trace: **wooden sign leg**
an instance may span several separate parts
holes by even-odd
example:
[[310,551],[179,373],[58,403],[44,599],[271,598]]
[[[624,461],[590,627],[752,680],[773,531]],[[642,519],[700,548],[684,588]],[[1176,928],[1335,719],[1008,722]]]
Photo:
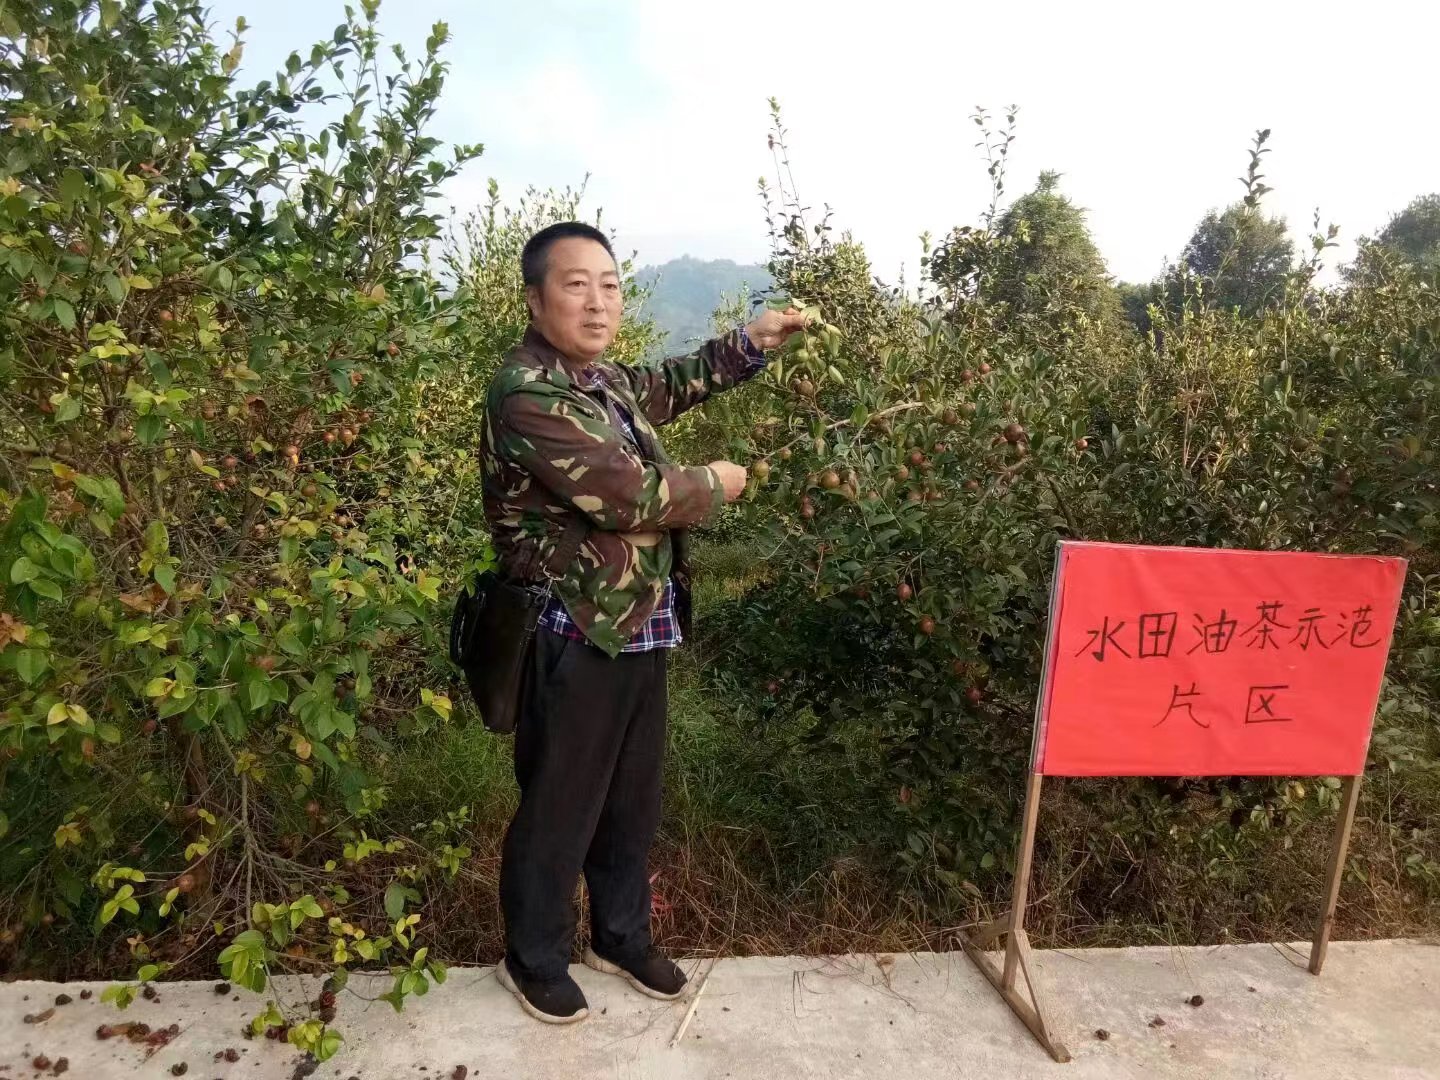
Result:
[[[978,929],[974,934],[961,933],[960,942],[963,950],[996,989],[1015,1014],[1056,1062],[1071,1061],[1068,1050],[1050,1034],[1035,986],[1030,962],[1028,938],[1024,929],[1024,913],[1027,900],[1042,780],[1041,774],[1032,771],[1028,780],[1016,868],[1016,876],[1010,913]],[[1003,970],[984,952],[985,948],[1003,937],[1005,946]],[[1022,995],[1016,988],[1016,971],[1024,974],[1027,995]]]
[[1316,976],[1320,974],[1329,944],[1355,811],[1358,801],[1361,777],[1357,775],[1344,778],[1341,794],[1341,804],[1327,868],[1324,906],[1311,949],[1309,971]]

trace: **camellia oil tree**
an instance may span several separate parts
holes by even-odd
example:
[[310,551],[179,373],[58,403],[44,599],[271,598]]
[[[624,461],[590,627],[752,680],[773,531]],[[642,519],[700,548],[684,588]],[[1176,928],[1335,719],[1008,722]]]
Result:
[[[733,450],[752,456],[750,524],[763,553],[763,583],[718,613],[727,661],[715,679],[760,722],[803,726],[808,747],[872,766],[873,809],[865,838],[897,844],[899,858],[945,908],[977,898],[1007,863],[1028,749],[1055,544],[1065,539],[1405,554],[1412,566],[1376,742],[1390,763],[1427,759],[1414,723],[1435,697],[1440,519],[1435,469],[1440,317],[1434,287],[1409,270],[1373,290],[1326,292],[1314,279],[1335,232],[1315,229],[1311,261],[1292,270],[1280,303],[1249,321],[1198,301],[1168,315],[1156,306],[1147,338],[1093,312],[1093,282],[1047,279],[1043,303],[1020,311],[997,284],[1014,261],[994,207],[980,227],[958,229],[926,257],[931,297],[921,305],[885,295],[850,242],[832,243],[827,227],[807,228],[797,199],[782,208],[772,271],[781,292],[811,303],[812,329],[766,371],[769,392]],[[1116,835],[1127,851],[1161,850],[1202,878],[1244,873],[1236,855],[1264,843],[1266,829],[1310,821],[1332,804],[1334,785],[1296,785],[1282,779],[1212,784],[1213,818],[1177,804],[1173,782],[1122,781],[1094,796],[1104,803],[1059,825],[1057,842],[1095,850],[1094,867],[1106,866]],[[1155,873],[1145,903],[1164,910],[1191,879]],[[986,139],[998,198],[1010,138]],[[1252,166],[1246,197],[1258,204],[1264,189]],[[1410,839],[1416,867],[1433,866],[1414,837]],[[1104,822],[1103,831],[1079,834],[1083,821]]]
[[[424,682],[439,580],[366,532],[385,479],[425,469],[421,444],[386,419],[394,391],[440,345],[454,312],[418,256],[439,230],[427,201],[480,148],[459,147],[448,157],[425,131],[444,80],[442,23],[415,60],[395,49],[393,70],[383,71],[374,0],[274,76],[248,88],[236,82],[244,20],[227,46],[210,36],[200,4],[104,0],[27,1],[0,8],[0,81],[7,107],[0,143],[0,841],[2,948],[22,955],[96,939],[116,968],[130,952],[141,983],[196,957],[218,957],[225,977],[258,993],[277,969],[332,974],[311,1016],[288,1016],[273,1005],[255,1021],[321,1059],[337,1051],[333,995],[350,964],[390,965],[395,1007],[444,975],[417,942],[420,890],[428,874],[454,875],[465,853],[442,825],[421,840],[369,836],[365,825],[386,797],[370,765],[400,720],[445,721],[451,699]],[[109,994],[124,1004],[137,990],[127,983]]]
[[757,671],[756,686],[735,689],[751,696],[758,689],[769,708],[812,712],[811,746],[862,739],[872,745],[891,794],[906,805],[946,807],[951,819],[942,839],[917,837],[906,858],[931,860],[937,880],[956,886],[1006,857],[1015,755],[1023,756],[1025,695],[1037,672],[1033,638],[1045,612],[1049,566],[1056,538],[1081,531],[1070,506],[1093,477],[1095,455],[1087,434],[1100,387],[1040,349],[1008,350],[1005,339],[984,339],[939,311],[924,312],[879,290],[857,246],[831,240],[827,227],[802,228],[803,210],[794,204],[781,212],[773,270],[779,289],[803,297],[813,324],[765,371],[770,393],[743,448],[754,457],[749,511],[754,527],[767,534],[767,565],[775,582],[744,599],[740,670]]

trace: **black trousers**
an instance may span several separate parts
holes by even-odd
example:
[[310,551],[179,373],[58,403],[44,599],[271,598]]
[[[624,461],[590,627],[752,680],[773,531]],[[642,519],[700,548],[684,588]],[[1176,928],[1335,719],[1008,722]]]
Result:
[[642,956],[651,944],[647,855],[659,824],[667,701],[666,650],[621,655],[614,660],[596,647],[538,629],[532,669],[515,735],[515,773],[522,797],[503,844],[500,889],[509,963],[519,974],[536,979],[553,979],[568,971],[576,923],[573,888],[583,869],[590,900],[592,946],[601,956],[617,962]]

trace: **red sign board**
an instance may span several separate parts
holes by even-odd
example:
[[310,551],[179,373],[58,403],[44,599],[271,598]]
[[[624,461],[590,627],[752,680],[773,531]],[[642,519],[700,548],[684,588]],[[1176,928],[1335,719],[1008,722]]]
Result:
[[1175,775],[1356,775],[1362,772],[1407,564],[1397,558],[1067,542],[1060,544],[1036,740],[1035,771],[1056,776]]

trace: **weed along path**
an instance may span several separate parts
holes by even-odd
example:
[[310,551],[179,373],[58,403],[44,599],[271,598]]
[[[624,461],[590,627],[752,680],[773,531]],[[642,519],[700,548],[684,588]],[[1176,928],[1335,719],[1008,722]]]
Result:
[[[14,982],[0,986],[0,1079],[63,1075],[78,1078],[191,1076],[211,1080],[281,1080],[309,1076],[359,1080],[612,1077],[647,1080],[894,1077],[1262,1078],[1329,1076],[1373,1080],[1440,1076],[1440,947],[1417,941],[1335,942],[1322,978],[1307,974],[1303,949],[1258,945],[1199,948],[1139,948],[1036,953],[1035,969],[1058,1035],[1074,1057],[1068,1065],[1054,1064],[961,953],[728,959],[716,964],[677,1045],[671,1046],[691,1003],[657,1004],[630,991],[621,981],[577,966],[575,973],[591,1003],[591,1018],[573,1027],[549,1028],[525,1017],[487,968],[454,969],[447,983],[399,1015],[377,997],[390,982],[356,976],[341,997],[337,1022],[347,1041],[339,1055],[317,1067],[282,1042],[242,1034],[257,1007],[253,997],[209,983],[161,983],[153,1000],[139,999],[123,1014],[98,1001],[103,985]],[[317,990],[308,980],[286,979],[276,991],[298,1001]],[[697,982],[711,966],[706,959],[692,963]]]

